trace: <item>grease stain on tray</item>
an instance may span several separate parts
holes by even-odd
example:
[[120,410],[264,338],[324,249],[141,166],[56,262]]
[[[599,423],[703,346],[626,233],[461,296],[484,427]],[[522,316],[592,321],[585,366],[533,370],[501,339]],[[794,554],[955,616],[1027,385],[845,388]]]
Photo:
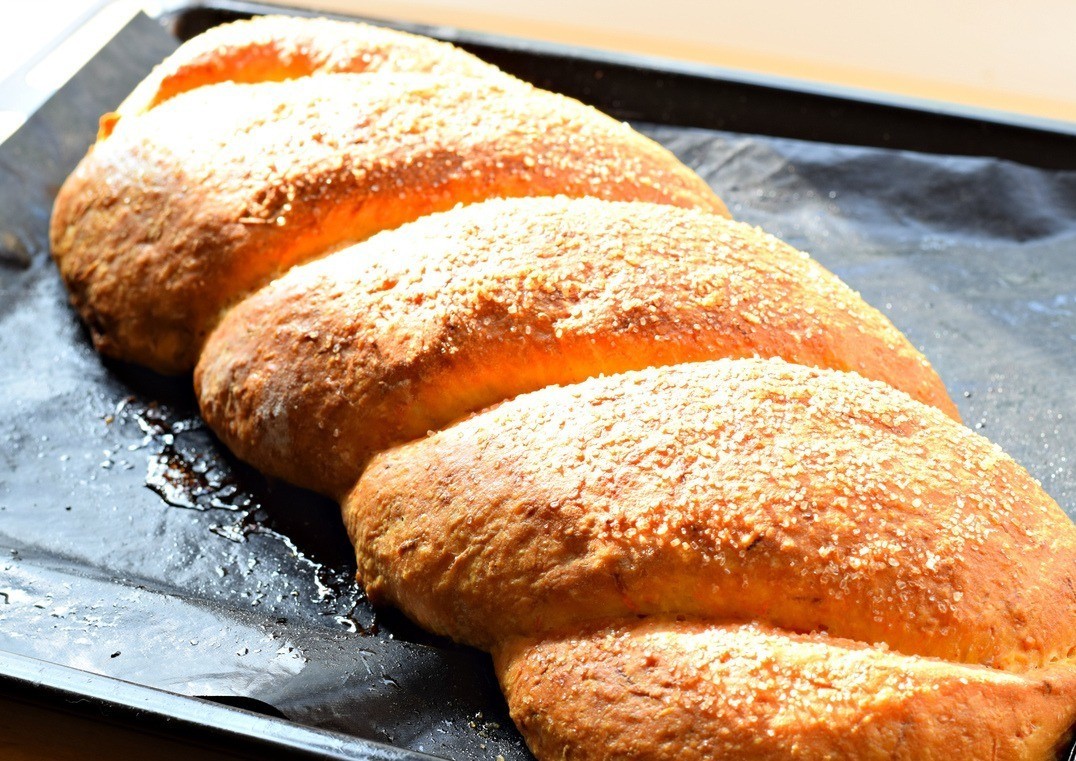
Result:
[[[354,580],[353,568],[319,561],[301,548],[286,527],[282,530],[278,525],[292,506],[267,505],[259,495],[265,480],[261,474],[236,472],[249,469],[230,460],[201,418],[155,401],[144,402],[128,395],[104,419],[108,425],[120,429],[136,428],[141,437],[125,447],[128,452],[146,451],[144,484],[170,507],[220,515],[220,520],[207,523],[208,531],[221,539],[236,544],[244,544],[254,536],[279,544],[298,571],[312,580],[316,595],[311,601],[332,608],[324,615],[345,631],[375,636],[383,633],[361,589]],[[288,572],[272,570],[267,573],[269,582],[249,591],[250,606],[257,607],[268,597],[297,594],[287,583]],[[260,563],[253,548],[242,571],[249,573]],[[229,571],[221,565],[216,573],[222,584]]]

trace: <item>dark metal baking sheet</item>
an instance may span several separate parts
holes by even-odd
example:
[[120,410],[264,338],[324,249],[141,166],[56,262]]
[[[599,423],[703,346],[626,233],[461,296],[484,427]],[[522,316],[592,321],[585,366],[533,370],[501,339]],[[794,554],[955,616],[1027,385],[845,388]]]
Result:
[[[267,479],[229,457],[199,422],[187,378],[167,379],[96,356],[71,309],[47,251],[47,224],[53,194],[93,139],[98,114],[113,107],[177,41],[152,19],[138,17],[0,149],[0,650],[187,695],[248,698],[297,722],[455,759],[529,758],[509,720],[485,656],[424,635],[392,612],[372,610],[351,580],[355,568],[334,504]],[[652,123],[638,125],[699,171],[729,203],[736,217],[757,223],[812,253],[886,312],[935,363],[970,425],[996,441],[1030,469],[1072,516],[1076,507],[1076,433],[1068,423],[1076,404],[1076,171],[1036,169],[994,158],[954,157],[766,137]]]

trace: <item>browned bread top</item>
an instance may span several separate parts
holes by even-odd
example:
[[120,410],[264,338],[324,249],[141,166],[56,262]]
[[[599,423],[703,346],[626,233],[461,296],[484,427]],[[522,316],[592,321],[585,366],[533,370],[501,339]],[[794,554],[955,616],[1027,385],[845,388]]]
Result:
[[1076,643],[1076,527],[1026,472],[991,443],[941,413],[884,385],[852,374],[791,365],[778,360],[719,360],[632,372],[529,393],[425,438],[376,456],[342,507],[370,597],[395,604],[432,630],[490,649],[510,635],[569,629],[590,620],[670,613],[730,621],[756,621],[794,631],[814,631],[886,646],[899,652],[1019,670],[1074,657]]
[[890,322],[807,256],[757,229],[703,212],[659,205],[562,198],[496,200],[433,215],[289,272],[233,309],[209,339],[194,377],[204,417],[230,448],[264,472],[339,497],[354,484],[370,456],[391,445],[419,437],[473,411],[541,387],[629,369],[722,357],[776,356],[798,363],[848,370],[885,381],[954,416],[956,411],[936,373]]
[[52,219],[51,248],[75,303],[102,352],[168,373],[192,369],[205,337],[231,304],[293,265],[432,212],[493,197],[560,194],[658,202],[725,213],[724,206],[703,181],[664,149],[623,124],[577,102],[518,82],[426,74],[338,74],[253,85],[217,84],[181,94],[121,126],[111,137],[97,144],[61,188]]
[[130,119],[183,92],[221,82],[251,83],[282,80],[327,73],[353,73],[387,71],[440,73],[458,76],[508,77],[503,72],[458,48],[429,38],[369,25],[318,18],[302,18],[282,16],[261,16],[215,27],[189,40],[151,72],[114,112],[102,117],[99,139],[109,137],[121,119]]
[[948,759],[1047,759],[1055,756],[1059,742],[1076,719],[1076,667],[1070,662],[1019,674],[899,654],[830,636],[791,633],[759,625],[657,618],[561,633],[546,640],[516,640],[497,651],[496,661],[512,714],[539,758],[583,761],[661,759],[708,761],[715,758],[763,761],[855,759],[859,761],[944,761]]

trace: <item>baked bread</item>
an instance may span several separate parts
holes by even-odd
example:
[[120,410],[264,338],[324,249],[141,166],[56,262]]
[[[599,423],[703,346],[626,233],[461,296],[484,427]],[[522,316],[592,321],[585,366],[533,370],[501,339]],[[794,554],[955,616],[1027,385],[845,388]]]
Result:
[[758,624],[718,623],[662,616],[579,630],[543,638],[513,640],[497,651],[497,667],[514,716],[538,758],[605,759],[673,758],[689,761],[716,759],[854,759],[868,761],[928,761],[932,759],[1055,759],[1059,740],[1073,723],[1074,687],[1071,669],[1047,668],[1014,673],[911,656],[817,633],[799,634]]
[[181,49],[102,124],[101,138],[58,195],[52,226],[53,253],[73,299],[101,351],[166,372],[194,371],[202,414],[230,448],[265,471],[339,498],[367,592],[441,634],[491,651],[514,718],[541,759],[1050,758],[1076,722],[1076,527],[1019,465],[962,425],[937,375],[890,323],[807,257],[761,232],[724,219],[725,208],[705,183],[655,144],[574,101],[533,88],[447,46],[359,26],[269,19],[227,27]]
[[121,119],[135,117],[182,93],[205,86],[224,82],[251,83],[286,80],[327,73],[400,72],[422,72],[458,76],[509,79],[503,72],[458,48],[429,38],[370,25],[350,23],[321,18],[300,18],[284,16],[261,16],[215,27],[189,40],[150,73],[115,111],[102,117],[98,140],[108,137]]
[[619,203],[559,197],[491,201],[430,216],[289,272],[232,309],[209,339],[194,376],[204,418],[234,452],[267,473],[338,498],[354,485],[370,455],[523,392],[630,369],[723,357],[778,356],[797,363],[848,370],[889,383],[955,417],[957,413],[936,373],[890,322],[809,257],[761,231],[708,213],[643,203]]
[[982,437],[902,393],[854,374],[791,365],[779,360],[722,360],[629,372],[528,394],[375,457],[342,508],[371,600],[398,605],[425,628],[491,651],[513,715],[538,758],[602,759],[711,758],[1048,758],[1076,719],[1076,527],[1023,469]]
[[493,197],[535,195],[594,196],[611,200],[643,200],[726,213],[724,206],[708,186],[664,149],[623,124],[573,100],[503,77],[384,72],[334,74],[252,84],[215,83],[177,95],[136,118],[123,119],[109,137],[98,142],[60,189],[51,223],[51,249],[75,304],[101,352],[168,374],[192,370],[205,338],[228,307],[290,267],[426,214]]
[[1076,636],[1076,526],[1023,470],[986,439],[901,392],[851,373],[818,370],[774,360],[724,360],[654,368],[535,391],[375,457],[343,506],[368,594],[405,607],[424,627],[489,650],[508,637],[562,629],[590,620],[671,614],[730,621],[759,621],[795,632],[826,631],[832,636],[887,645],[895,651],[1005,669],[1043,666],[1068,658]]

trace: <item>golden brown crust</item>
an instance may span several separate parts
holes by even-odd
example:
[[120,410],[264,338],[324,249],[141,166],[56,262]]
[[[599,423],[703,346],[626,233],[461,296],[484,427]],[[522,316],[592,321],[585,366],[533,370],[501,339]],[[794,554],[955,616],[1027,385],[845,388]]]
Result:
[[1076,663],[1070,661],[1019,674],[897,654],[834,637],[792,634],[761,626],[653,619],[567,633],[545,640],[517,640],[496,652],[496,664],[513,716],[538,758],[580,761],[666,759],[688,761],[717,759],[772,760],[820,760],[1051,759],[1076,719]]
[[589,620],[666,613],[762,622],[794,631],[828,631],[835,636],[886,644],[896,651],[1003,668],[1026,668],[1073,656],[1076,634],[1076,526],[1022,469],[987,440],[906,395],[852,374],[806,368],[774,360],[722,360],[627,373],[524,395],[430,436],[376,456],[342,507],[370,598],[399,605],[427,628],[488,649],[508,636],[563,629]]
[[250,83],[284,80],[324,73],[356,73],[385,71],[437,73],[470,77],[509,77],[498,69],[454,46],[428,38],[375,26],[320,18],[300,18],[284,16],[261,16],[215,27],[189,40],[151,72],[114,112],[102,117],[98,139],[104,139],[112,133],[121,119],[131,119],[177,95],[201,87],[223,82]]
[[208,341],[194,377],[204,417],[230,449],[263,471],[337,497],[354,484],[370,456],[394,444],[417,438],[471,412],[537,388],[643,367],[723,357],[778,356],[797,363],[852,370],[903,389],[955,416],[956,411],[936,374],[893,325],[812,259],[760,231],[707,213],[650,204],[531,198],[488,202],[431,216],[291,271],[233,309]]
[[661,147],[625,126],[573,100],[518,83],[417,74],[339,74],[255,85],[217,84],[179,95],[131,122],[92,150],[61,188],[52,218],[52,249],[73,298],[102,352],[168,373],[192,369],[204,338],[228,306],[288,267],[432,212],[493,197],[561,194],[666,203],[724,213],[724,206],[704,182]]

